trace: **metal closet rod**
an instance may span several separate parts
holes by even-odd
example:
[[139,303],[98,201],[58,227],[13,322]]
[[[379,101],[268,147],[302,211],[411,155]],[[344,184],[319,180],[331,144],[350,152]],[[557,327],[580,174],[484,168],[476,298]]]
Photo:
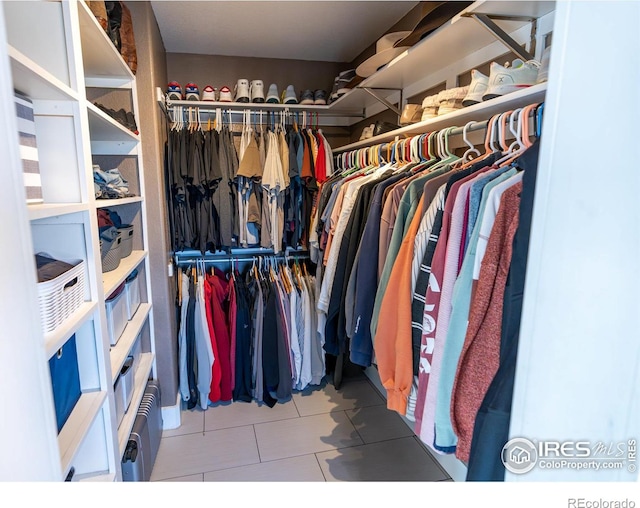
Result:
[[248,261],[258,258],[274,258],[288,260],[308,259],[310,256],[308,251],[288,249],[282,252],[276,253],[271,249],[250,248],[246,249],[232,249],[232,252],[205,253],[204,255],[197,251],[178,252],[174,253],[176,260],[176,264],[180,266],[203,261],[206,263],[230,263],[234,261]]
[[[254,113],[268,114],[272,113],[292,115],[301,114],[316,116],[339,117],[346,117],[365,118],[364,112],[346,111],[332,111],[328,109],[306,109],[304,105],[292,105],[288,106],[278,105],[269,106],[264,103],[253,103],[242,109],[237,109],[238,104],[236,102],[233,107],[215,106],[208,105],[204,106],[192,103],[188,104],[181,103],[179,104],[169,103],[163,110],[168,114],[175,107],[182,107],[184,112],[193,109],[197,109],[200,113],[215,114],[218,109],[224,114],[242,114],[247,111]],[[289,106],[298,106],[293,108]]]

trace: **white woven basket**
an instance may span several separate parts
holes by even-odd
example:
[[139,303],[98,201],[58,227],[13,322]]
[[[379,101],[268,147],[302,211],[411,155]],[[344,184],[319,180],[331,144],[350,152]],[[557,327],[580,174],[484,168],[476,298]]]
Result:
[[79,263],[71,269],[52,280],[43,282],[37,284],[39,307],[42,320],[43,333],[48,333],[52,331],[57,327],[75,311],[79,308],[84,301],[85,287],[85,261],[71,261],[70,264]]

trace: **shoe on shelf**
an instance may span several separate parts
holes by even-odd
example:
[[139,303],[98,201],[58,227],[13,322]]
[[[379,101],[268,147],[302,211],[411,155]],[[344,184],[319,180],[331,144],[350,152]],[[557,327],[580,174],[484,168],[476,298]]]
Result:
[[314,105],[326,105],[327,103],[327,95],[325,90],[315,90],[313,96],[314,94]]
[[476,69],[471,70],[472,79],[469,86],[469,90],[462,102],[462,105],[466,107],[482,102],[482,98],[488,87],[489,77],[485,75]]
[[203,89],[202,96],[202,101],[211,101],[215,102],[217,100],[216,93],[216,89],[210,85],[208,85]]
[[274,82],[269,87],[266,99],[267,104],[268,103],[280,103],[280,97],[277,86]]
[[359,139],[361,141],[373,137],[373,133],[376,126],[376,124],[374,123],[366,127],[364,127],[361,135]]
[[438,110],[437,115],[441,116],[463,108],[462,102],[468,92],[469,86],[458,87],[442,91],[438,94]]
[[233,102],[233,98],[231,90],[228,86],[224,86],[220,88],[218,100],[220,102]]
[[295,104],[299,103],[296,97],[296,93],[293,85],[288,85],[286,89],[283,91],[282,96],[282,101],[280,101],[284,104]]
[[538,74],[536,82],[537,84],[545,82],[548,80],[548,76],[550,59],[550,54],[551,46],[545,48],[542,55],[540,68]]
[[173,81],[168,84],[167,89],[167,100],[173,101],[182,100],[182,90],[180,84],[174,81]]
[[200,99],[199,90],[196,84],[192,83],[188,83],[185,87],[185,99],[189,101],[199,101]]
[[265,103],[264,90],[264,86],[263,81],[259,80],[252,80],[249,87],[251,100],[252,103]]
[[487,90],[483,95],[483,101],[484,101],[535,85],[538,75],[540,65],[539,62],[533,60],[524,62],[520,59],[515,59],[509,67],[508,63],[504,66],[495,62],[491,62],[489,82]]
[[235,87],[235,102],[242,103],[250,103],[249,82],[247,79],[239,79]]
[[439,107],[438,94],[424,97],[422,104],[422,112],[421,121],[425,121],[437,117]]
[[335,84],[337,85],[336,90],[338,97],[345,94],[352,88],[348,87],[357,75],[355,69],[349,69],[338,74],[336,78]]
[[313,105],[314,103],[314,94],[311,90],[307,89],[301,93],[299,104],[304,105]]

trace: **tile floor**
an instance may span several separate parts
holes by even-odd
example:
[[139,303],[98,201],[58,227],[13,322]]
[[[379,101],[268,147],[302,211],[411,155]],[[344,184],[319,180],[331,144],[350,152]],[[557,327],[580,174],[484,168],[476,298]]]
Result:
[[365,374],[345,378],[339,391],[330,383],[294,394],[292,401],[271,407],[239,402],[211,407],[206,410],[183,411],[181,428],[164,431],[150,481],[230,482],[239,481],[298,481],[315,482],[352,481],[442,481],[450,479],[403,420],[396,413],[386,409],[385,401]]

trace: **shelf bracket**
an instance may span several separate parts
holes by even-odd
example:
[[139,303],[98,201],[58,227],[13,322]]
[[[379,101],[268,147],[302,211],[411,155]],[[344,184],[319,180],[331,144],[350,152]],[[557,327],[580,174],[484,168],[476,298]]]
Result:
[[373,90],[385,90],[400,91],[400,104],[402,104],[403,97],[402,96],[403,92],[402,89],[392,88],[386,88],[364,87],[357,87],[364,90],[374,97],[377,100],[384,105],[389,109],[396,113],[400,118],[401,112],[396,106],[385,99],[376,94]]
[[531,46],[532,53],[535,42],[535,36],[537,29],[537,19],[528,17],[516,16],[504,16],[475,13],[465,13],[461,16],[474,19],[491,33],[501,42],[521,58],[525,61],[533,60],[534,56],[529,52],[524,49],[492,20],[496,19],[514,21],[526,21],[532,23]]

